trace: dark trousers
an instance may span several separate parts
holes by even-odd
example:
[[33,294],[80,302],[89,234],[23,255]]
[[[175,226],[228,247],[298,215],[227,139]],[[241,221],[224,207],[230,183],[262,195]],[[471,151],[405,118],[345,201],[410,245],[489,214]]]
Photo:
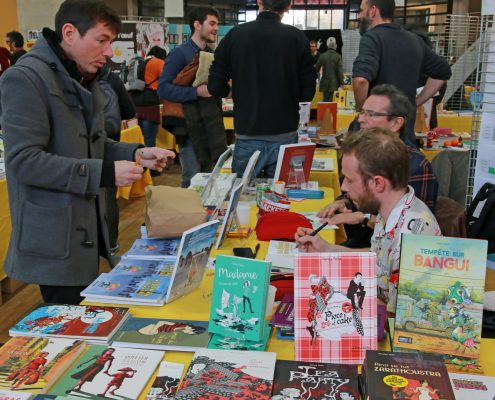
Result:
[[39,285],[42,297],[44,302],[47,303],[63,304],[78,305],[82,302],[83,298],[80,296],[80,292],[84,290],[87,286],[59,286],[43,285]]
[[119,217],[119,210],[117,201],[116,197],[117,189],[115,186],[110,188],[105,188],[106,212],[107,223],[108,229],[110,248],[113,249],[117,246],[118,241]]

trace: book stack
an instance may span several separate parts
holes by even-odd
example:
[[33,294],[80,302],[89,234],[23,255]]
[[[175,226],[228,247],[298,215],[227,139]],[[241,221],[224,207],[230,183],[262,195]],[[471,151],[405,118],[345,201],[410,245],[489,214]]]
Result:
[[96,344],[108,344],[114,334],[127,319],[130,315],[129,310],[125,308],[97,306],[71,305],[40,305],[9,330],[9,334],[13,337],[20,336],[45,337],[60,337],[85,340],[88,342]]
[[286,293],[280,302],[270,321],[270,325],[275,326],[278,330],[277,334],[279,338],[284,339],[289,339],[294,337],[294,293]]
[[455,400],[449,380],[449,376],[442,357],[438,355],[425,353],[397,353],[378,351],[367,351],[360,380],[361,389],[365,400],[398,399],[432,399]]

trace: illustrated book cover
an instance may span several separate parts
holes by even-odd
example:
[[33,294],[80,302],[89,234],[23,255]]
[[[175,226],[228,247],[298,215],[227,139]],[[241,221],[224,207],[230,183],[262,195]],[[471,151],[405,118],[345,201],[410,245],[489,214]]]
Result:
[[160,363],[159,369],[156,377],[152,384],[152,386],[145,398],[145,400],[164,400],[173,399],[178,388],[184,367],[184,364],[163,361],[165,362]]
[[278,327],[294,327],[294,293],[286,293],[280,302],[275,311],[270,321],[270,325]]
[[225,350],[203,349],[196,352],[190,364],[183,381],[180,386],[175,398],[177,400],[202,400],[212,398],[219,400],[228,400],[232,399],[241,400],[269,400],[271,395],[276,358],[276,354],[271,352],[256,352]]
[[143,276],[160,275],[164,275],[168,276],[175,263],[175,258],[160,260],[155,260],[137,259],[122,257],[119,263],[110,271],[114,274],[135,275]]
[[29,400],[33,398],[35,394],[23,392],[18,391],[0,390],[0,400]]
[[118,348],[96,345],[90,345],[87,350],[60,379],[48,393],[53,395],[68,396],[72,399],[99,399],[104,398],[124,400],[137,399],[146,384],[163,358],[163,352],[159,351],[138,349]]
[[302,183],[309,181],[309,176],[311,169],[316,144],[312,143],[299,143],[295,144],[280,145],[280,148],[275,172],[274,177],[274,181],[283,181],[286,183],[286,187],[296,187]]
[[[336,132],[337,114],[337,102],[318,102],[317,107],[317,121],[320,121],[320,135],[327,135]],[[324,122],[326,126],[321,126]],[[324,128],[322,133],[322,128]]]
[[113,340],[112,345],[118,347],[126,347],[165,350],[188,351],[193,352],[200,348],[206,348],[210,339],[210,335],[208,332],[208,322],[200,321],[193,321],[131,317],[118,331],[115,335]]
[[255,341],[261,340],[264,336],[267,294],[270,280],[271,264],[264,261],[239,257],[219,255],[216,260],[209,325],[209,331],[223,336]]
[[179,244],[179,239],[136,239],[131,247],[123,256],[128,258],[147,259],[154,259],[175,258],[177,254],[177,248]]
[[352,399],[356,400],[360,399],[358,384],[358,375],[357,366],[319,363],[278,360],[275,369],[272,399],[326,400],[331,399]]
[[376,254],[369,252],[331,253],[298,254],[295,259],[294,282],[295,353],[297,361],[326,362],[349,364],[362,363],[366,350],[377,349],[377,275]]
[[265,351],[269,338],[271,331],[270,327],[266,326],[264,329],[264,337],[259,341],[254,341],[237,338],[227,337],[217,334],[213,334],[207,347],[211,349],[230,350],[257,351]]
[[397,303],[394,334],[394,351],[422,351],[443,354],[449,369],[453,372],[468,369],[475,371],[480,370],[477,362],[479,358],[486,262],[487,242],[480,240],[404,234],[402,238]]
[[455,400],[450,383],[447,370],[441,356],[435,354],[419,353],[397,353],[378,351],[367,351],[365,362],[363,366],[364,398],[371,400],[394,399],[437,400]]
[[478,375],[454,373],[449,373],[449,376],[453,392],[456,400],[493,400],[495,396],[495,377],[491,376]]
[[69,305],[44,304],[39,306],[9,330],[10,336],[62,337],[107,342],[115,332],[130,315],[128,308],[109,307],[99,306]]
[[18,337],[11,339],[0,348],[0,390],[14,390],[23,391],[35,394],[47,392],[60,376],[84,350],[86,345],[83,341],[63,338]]

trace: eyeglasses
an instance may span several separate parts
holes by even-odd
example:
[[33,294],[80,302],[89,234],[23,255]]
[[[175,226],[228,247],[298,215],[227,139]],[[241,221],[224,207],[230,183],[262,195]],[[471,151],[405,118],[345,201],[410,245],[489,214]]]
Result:
[[389,113],[379,112],[373,110],[361,109],[359,112],[360,115],[371,118],[376,117],[391,117],[396,115],[394,115]]

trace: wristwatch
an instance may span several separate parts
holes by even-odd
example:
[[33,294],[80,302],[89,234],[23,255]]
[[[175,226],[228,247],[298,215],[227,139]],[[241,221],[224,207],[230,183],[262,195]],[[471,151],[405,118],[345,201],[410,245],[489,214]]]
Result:
[[367,214],[364,214],[362,222],[361,221],[361,226],[363,227],[367,227],[368,225],[368,223],[371,217],[371,214],[369,213],[365,213]]

